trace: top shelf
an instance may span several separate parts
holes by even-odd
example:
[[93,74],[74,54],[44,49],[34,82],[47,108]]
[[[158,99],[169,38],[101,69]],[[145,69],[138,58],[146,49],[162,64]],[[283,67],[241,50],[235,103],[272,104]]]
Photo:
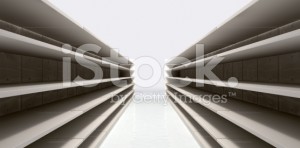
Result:
[[[210,32],[199,41],[177,56],[180,57],[184,57],[188,59],[195,59],[195,44],[203,44],[209,46],[205,51],[209,53],[222,48],[252,37],[270,30],[282,26],[299,19],[300,8],[299,10],[298,6],[300,5],[300,1],[294,0],[253,0],[247,5],[229,19],[215,28],[214,30]],[[179,64],[183,62],[182,60],[178,59],[173,59],[167,64]],[[279,10],[289,10],[287,11],[277,11]]]
[[202,65],[206,63],[213,58],[216,57],[224,58],[225,59],[221,62],[228,62],[259,57],[269,56],[281,54],[300,51],[299,47],[300,45],[300,29],[290,32],[257,42],[244,46],[224,52],[219,54],[202,59],[192,62],[173,68],[169,69],[172,70],[180,70],[194,67],[197,65]]
[[70,44],[76,47],[86,44],[95,44],[101,47],[103,49],[98,53],[103,57],[110,57],[111,52],[116,53],[121,57],[110,59],[118,63],[122,63],[121,60],[127,60],[131,65],[132,63],[125,58],[99,39],[99,38],[92,33],[83,26],[69,17],[55,6],[48,0],[28,0],[24,1],[16,0],[2,0],[0,7],[0,19],[11,23],[24,28],[28,28],[33,31],[46,36],[57,40],[66,43]]
[[69,53],[63,53],[65,52],[63,48],[59,47],[43,42],[30,38],[14,33],[4,30],[0,29],[0,37],[1,51],[18,54],[34,56],[50,58],[55,59],[62,60],[63,57],[71,57],[74,62],[75,60],[75,54],[78,57],[76,58],[89,60],[96,63],[101,66],[107,67],[118,68],[122,70],[129,70],[129,68],[128,68],[111,63],[92,57],[76,53],[73,51],[66,51]]

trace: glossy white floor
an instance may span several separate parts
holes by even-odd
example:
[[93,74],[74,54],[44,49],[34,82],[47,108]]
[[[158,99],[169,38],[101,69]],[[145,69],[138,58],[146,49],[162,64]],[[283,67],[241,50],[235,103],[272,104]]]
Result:
[[185,125],[170,104],[166,102],[163,96],[164,92],[157,93],[153,94],[145,93],[149,95],[142,94],[137,92],[132,102],[119,120],[105,140],[101,147],[102,148],[116,148],[120,147],[125,148],[180,148],[184,147],[191,148],[199,148],[197,143]]

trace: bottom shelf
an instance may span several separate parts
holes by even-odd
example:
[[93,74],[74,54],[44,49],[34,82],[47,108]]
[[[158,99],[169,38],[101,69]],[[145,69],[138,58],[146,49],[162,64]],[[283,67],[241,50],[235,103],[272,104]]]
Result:
[[57,129],[80,116],[119,93],[134,85],[132,84],[120,88],[115,86],[114,86],[100,90],[87,94],[77,96],[63,100],[47,104],[39,107],[5,116],[0,118],[0,147],[25,147],[41,138]]
[[101,143],[102,144],[106,137],[119,119],[131,102],[132,101],[131,97],[134,95],[132,94],[126,101],[126,103],[122,106],[121,106],[108,118],[87,138],[79,147],[82,148],[93,148],[100,147]]
[[87,139],[92,132],[96,129],[118,109],[125,101],[129,99],[129,97],[133,92],[132,90],[128,90],[122,93],[121,94],[122,98],[117,99],[119,100],[114,100],[114,102],[111,101],[113,100],[108,100],[91,110],[79,117],[61,127],[53,132],[42,138],[30,145],[28,146],[31,147],[38,147],[36,148],[43,147],[47,148],[60,147],[77,147]]
[[200,146],[200,147],[209,148],[221,148],[221,146],[197,123],[186,111],[177,104],[176,104],[174,99],[169,95],[169,102],[174,109],[178,114],[182,120],[186,125]]
[[186,100],[182,100],[180,99],[170,91],[168,91],[168,94],[196,121],[206,132],[210,134],[210,136],[214,138],[214,140],[218,142],[222,147],[234,148],[245,147],[262,147],[260,148],[272,147],[272,146],[260,139],[241,128],[225,119],[211,111],[200,105],[199,104],[187,99]]
[[225,119],[240,127],[245,130],[259,138],[267,142],[275,147],[297,147],[300,143],[300,131],[299,127],[300,123],[300,117],[291,115],[269,109],[253,104],[242,101],[236,99],[228,98],[227,99],[226,103],[219,103],[213,100],[202,96],[208,95],[212,95],[211,93],[202,91],[198,89],[190,87],[179,87],[175,84],[168,84],[169,88],[173,89],[196,102],[201,106],[206,108]]

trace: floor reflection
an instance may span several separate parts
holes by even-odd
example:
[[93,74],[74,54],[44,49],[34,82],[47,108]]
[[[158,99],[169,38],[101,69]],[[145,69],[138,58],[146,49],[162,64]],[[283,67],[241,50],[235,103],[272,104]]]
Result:
[[112,130],[100,148],[120,148],[118,147],[127,148],[181,148],[185,147],[192,148],[199,148],[197,143],[177,114],[164,96],[164,91],[160,91],[156,92],[137,92],[132,102],[122,116],[118,122]]

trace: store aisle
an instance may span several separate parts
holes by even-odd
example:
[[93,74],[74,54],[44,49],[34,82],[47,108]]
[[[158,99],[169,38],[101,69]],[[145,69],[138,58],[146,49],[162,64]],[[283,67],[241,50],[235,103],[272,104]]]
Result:
[[102,145],[101,148],[166,148],[180,148],[184,147],[193,148],[199,148],[197,143],[171,105],[167,103],[163,96],[164,92],[154,93],[156,94],[142,93],[137,92],[132,102],[122,116],[110,133]]

